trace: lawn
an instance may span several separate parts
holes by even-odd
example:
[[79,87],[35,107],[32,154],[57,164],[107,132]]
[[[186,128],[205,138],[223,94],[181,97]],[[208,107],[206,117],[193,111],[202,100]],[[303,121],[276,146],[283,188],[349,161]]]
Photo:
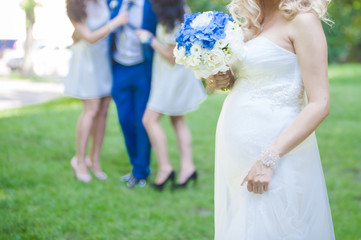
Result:
[[[69,162],[74,153],[74,138],[76,121],[81,110],[80,101],[64,98],[58,99],[45,104],[0,112],[0,239],[110,239],[133,240],[206,240],[213,238],[213,184],[215,127],[225,94],[211,94],[199,110],[188,115],[187,119],[193,135],[194,158],[199,172],[200,178],[196,186],[190,186],[185,190],[170,192],[168,188],[160,194],[149,187],[129,189],[118,180],[120,176],[129,172],[130,168],[121,133],[117,122],[114,104],[111,105],[102,156],[103,168],[110,178],[105,182],[93,180],[89,185],[76,181],[71,170]],[[361,239],[361,86],[361,64],[330,66],[331,99],[331,113],[317,131],[318,141],[326,179],[337,240],[357,240]],[[163,123],[169,140],[169,150],[175,169],[179,169],[178,153],[174,134],[167,118],[163,118]],[[153,155],[152,169],[156,170],[155,159]],[[154,173],[150,179],[154,180]]]

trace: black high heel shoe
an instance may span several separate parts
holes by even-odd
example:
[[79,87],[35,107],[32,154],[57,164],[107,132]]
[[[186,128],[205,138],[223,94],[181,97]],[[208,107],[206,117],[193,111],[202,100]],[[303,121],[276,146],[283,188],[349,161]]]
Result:
[[177,183],[172,186],[176,189],[177,188],[183,188],[187,187],[187,184],[192,180],[194,181],[194,185],[196,185],[197,180],[198,176],[198,174],[196,170],[195,170],[185,182],[181,184]]
[[152,183],[151,186],[155,189],[159,191],[162,191],[164,187],[169,180],[172,181],[172,186],[174,186],[175,182],[175,171],[172,171],[168,176],[164,182],[160,184]]

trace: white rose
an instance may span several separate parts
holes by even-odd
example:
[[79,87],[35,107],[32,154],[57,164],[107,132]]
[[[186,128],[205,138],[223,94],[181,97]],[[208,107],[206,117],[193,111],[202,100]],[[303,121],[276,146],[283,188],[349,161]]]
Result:
[[199,65],[197,69],[194,69],[194,72],[197,78],[206,78],[211,75],[211,69],[209,69],[206,65],[202,64],[200,65]]
[[201,59],[200,59],[199,55],[192,55],[192,54],[186,58],[185,61],[186,66],[191,67],[196,67],[201,63]]
[[243,60],[245,56],[245,49],[244,42],[242,41],[234,41],[229,44],[231,54],[238,58],[239,60]]
[[219,49],[214,49],[211,51],[207,51],[204,53],[204,57],[202,58],[202,62],[203,63],[198,66],[198,70],[195,70],[197,77],[207,78],[208,76],[213,75],[219,72],[219,71],[223,72],[228,70],[229,69],[225,61],[225,55],[223,51]]
[[206,64],[211,67],[217,67],[221,65],[226,65],[225,60],[225,55],[223,51],[218,49],[214,49],[211,51],[207,52],[205,58],[206,56]]
[[236,54],[234,54],[230,52],[229,52],[225,54],[225,61],[227,64],[228,65],[233,63],[236,59]]
[[180,47],[178,50],[178,46],[176,46],[173,51],[174,57],[175,55],[175,60],[177,64],[184,64],[185,59],[186,59],[185,53],[185,49],[184,47]]
[[212,15],[208,13],[212,13],[209,11],[207,12],[205,12],[199,15],[192,21],[191,26],[191,27],[195,29],[195,28],[204,26],[208,26],[210,22],[212,19]]
[[243,32],[241,28],[238,25],[234,24],[227,24],[228,28],[226,34],[226,38],[228,42],[229,40],[229,51],[230,51],[232,55],[236,56],[238,59],[242,60],[245,56],[245,52],[244,50],[245,46]]
[[203,52],[203,48],[198,44],[196,44],[196,43],[192,45],[191,50],[190,48],[191,54],[192,56],[196,56],[200,57],[201,56]]
[[226,39],[221,39],[216,42],[214,46],[214,49],[222,49],[226,47],[229,43],[228,39],[229,40],[230,39],[224,38]]
[[232,31],[238,28],[240,28],[240,27],[236,22],[228,21],[225,27],[225,31],[226,33],[230,31]]

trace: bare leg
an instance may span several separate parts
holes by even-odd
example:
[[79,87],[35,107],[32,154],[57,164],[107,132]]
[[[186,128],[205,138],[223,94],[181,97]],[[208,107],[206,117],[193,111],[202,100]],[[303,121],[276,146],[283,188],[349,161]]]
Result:
[[191,175],[195,170],[195,167],[192,156],[192,145],[191,134],[189,129],[186,123],[184,116],[171,116],[171,120],[173,127],[175,130],[177,137],[178,144],[180,152],[181,164],[181,168],[178,180],[178,183],[181,184],[185,182]]
[[148,108],[147,108],[143,117],[143,123],[145,127],[152,146],[155,152],[157,160],[158,165],[158,169],[156,178],[155,183],[160,184],[164,182],[168,176],[173,170],[173,169],[170,163],[167,151],[167,146],[166,137],[162,128],[160,124],[160,121],[162,114],[154,111]]
[[76,158],[77,156],[77,166],[76,170],[78,174],[86,175],[89,174],[86,165],[85,161],[87,146],[90,134],[94,121],[96,115],[99,108],[100,99],[89,99],[87,100],[83,100],[83,111],[78,120],[77,129],[76,131],[77,135],[76,143],[77,149]]
[[109,96],[110,97],[105,97],[100,99],[99,107],[99,111],[98,111],[96,116],[95,117],[93,126],[92,131],[92,140],[91,156],[90,156],[92,163],[92,170],[97,173],[98,173],[102,172],[99,159],[100,159],[100,154],[102,145],[104,138],[106,126],[106,121],[110,100],[111,102],[111,97]]

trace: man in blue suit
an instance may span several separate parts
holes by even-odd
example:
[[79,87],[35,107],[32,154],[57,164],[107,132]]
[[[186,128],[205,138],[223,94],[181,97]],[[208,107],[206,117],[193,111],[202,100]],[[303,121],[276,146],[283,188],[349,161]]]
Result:
[[139,186],[144,186],[150,173],[150,143],[146,132],[142,122],[142,118],[145,110],[149,95],[151,82],[152,58],[153,52],[149,49],[145,52],[143,46],[135,33],[134,29],[146,29],[154,34],[156,29],[156,16],[152,10],[150,0],[107,0],[111,11],[111,18],[113,18],[120,12],[128,11],[128,24],[115,30],[111,36],[113,68],[113,79],[112,96],[115,102],[117,110],[119,122],[122,129],[129,158],[133,168],[131,173],[121,178],[122,181],[126,181],[128,187]]

